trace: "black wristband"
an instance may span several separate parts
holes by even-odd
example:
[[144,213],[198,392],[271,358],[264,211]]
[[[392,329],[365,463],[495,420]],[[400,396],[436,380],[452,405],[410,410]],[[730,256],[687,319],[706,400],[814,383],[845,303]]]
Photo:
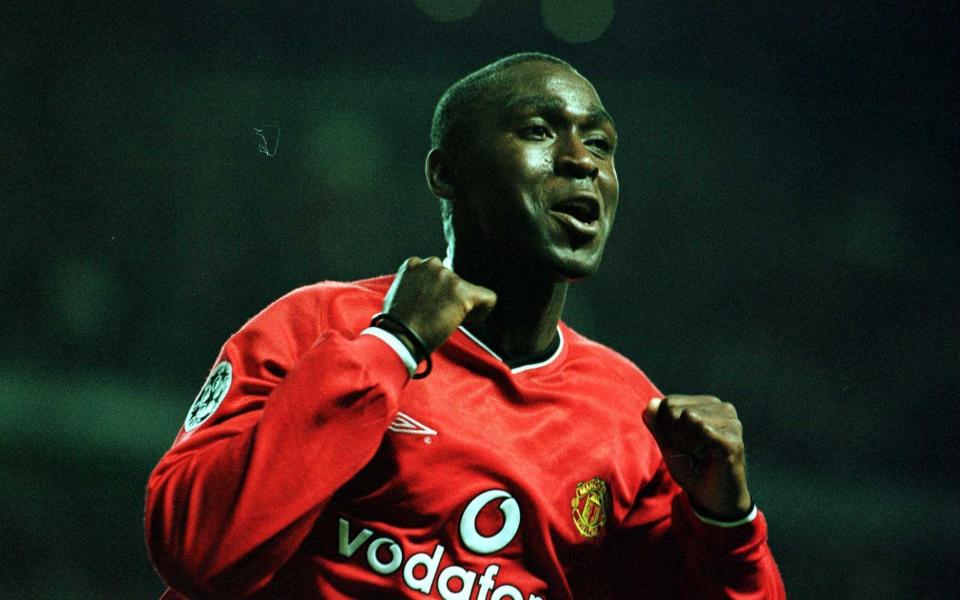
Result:
[[[417,362],[425,361],[426,365],[423,371],[419,372],[415,372],[412,376],[413,379],[421,379],[429,375],[432,370],[432,361],[430,353],[422,339],[410,328],[401,320],[387,313],[378,313],[371,319],[370,326],[375,327],[379,327],[381,322],[385,322],[399,329],[402,334],[407,338],[414,347],[416,354],[414,357]],[[389,329],[381,327],[383,329],[390,331]]]
[[688,498],[691,507],[697,515],[715,521],[725,523],[734,523],[742,520],[749,516],[756,507],[755,503],[751,500],[750,508],[744,513],[740,515],[732,517],[723,517],[709,511],[700,506],[691,499],[688,494]]

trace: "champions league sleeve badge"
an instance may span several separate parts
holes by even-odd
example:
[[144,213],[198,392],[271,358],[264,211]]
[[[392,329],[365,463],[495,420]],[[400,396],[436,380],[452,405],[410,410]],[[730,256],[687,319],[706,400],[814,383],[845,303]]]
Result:
[[222,361],[214,367],[191,406],[188,412],[183,425],[185,431],[189,432],[197,428],[211,416],[218,408],[229,390],[232,380],[232,365],[227,361]]

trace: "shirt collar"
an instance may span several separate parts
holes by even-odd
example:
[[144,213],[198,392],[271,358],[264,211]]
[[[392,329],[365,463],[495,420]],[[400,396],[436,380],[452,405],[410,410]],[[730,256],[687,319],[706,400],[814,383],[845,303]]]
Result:
[[543,351],[527,355],[519,356],[507,361],[501,357],[475,335],[461,325],[459,329],[471,341],[497,360],[506,364],[514,374],[546,366],[554,362],[560,355],[563,349],[564,340],[561,328],[557,326],[557,334],[549,346]]

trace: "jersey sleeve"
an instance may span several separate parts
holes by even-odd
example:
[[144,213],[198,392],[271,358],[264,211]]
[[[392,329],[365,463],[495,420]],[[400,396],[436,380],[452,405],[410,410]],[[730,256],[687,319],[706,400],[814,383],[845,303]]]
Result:
[[[763,513],[758,511],[752,520],[732,527],[710,524],[696,514],[687,496],[671,477],[654,437],[644,428],[643,461],[652,475],[638,491],[620,530],[610,541],[609,559],[621,580],[620,592],[627,588],[637,595],[628,597],[665,597],[689,600],[785,600],[786,596],[781,576],[767,541],[767,525]],[[643,398],[641,412],[650,398],[664,396],[645,375],[631,363],[632,368],[619,370],[619,375],[632,373],[636,376],[628,382],[636,397]]]
[[294,553],[336,491],[366,465],[373,456],[397,410],[399,396],[409,378],[406,367],[393,350],[379,338],[334,330],[324,323],[322,302],[301,292],[278,301],[248,323],[225,344],[179,435],[149,477],[146,496],[145,529],[150,555],[159,573],[171,587],[191,597],[242,597],[263,588]]
[[767,542],[767,526],[763,512],[758,512],[752,521],[732,527],[722,527],[704,522],[695,514],[685,493],[681,492],[674,495],[672,502],[672,529],[681,551],[683,568],[679,580],[682,598],[746,600],[785,600],[786,596],[782,579]]
[[620,556],[628,563],[625,573],[643,574],[636,585],[647,590],[652,597],[667,597],[694,600],[782,600],[786,598],[783,582],[767,541],[767,526],[763,513],[758,511],[753,520],[729,528],[707,523],[695,513],[687,496],[672,479],[661,456],[653,479],[642,489],[625,524],[625,532],[620,535]]

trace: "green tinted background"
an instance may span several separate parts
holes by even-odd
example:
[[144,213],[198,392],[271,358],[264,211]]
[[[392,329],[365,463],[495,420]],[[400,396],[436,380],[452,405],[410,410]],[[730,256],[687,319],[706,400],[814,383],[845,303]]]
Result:
[[[0,67],[0,218],[5,233],[0,260],[0,545],[2,598],[152,598],[164,589],[148,562],[141,534],[146,475],[172,440],[224,339],[259,309],[293,287],[324,279],[350,279],[391,272],[408,256],[442,254],[438,209],[421,176],[432,107],[447,85],[470,70],[510,52],[537,48],[567,58],[594,82],[620,129],[621,210],[600,275],[574,288],[565,315],[572,326],[630,356],[666,392],[707,392],[735,402],[745,423],[752,491],[770,520],[770,539],[792,598],[949,598],[960,584],[957,427],[959,387],[958,115],[955,13],[935,3],[793,2],[616,2],[608,27],[603,22],[611,2],[456,2],[427,17],[430,2],[181,2],[5,10]],[[260,153],[254,128],[279,127],[276,156]]]

